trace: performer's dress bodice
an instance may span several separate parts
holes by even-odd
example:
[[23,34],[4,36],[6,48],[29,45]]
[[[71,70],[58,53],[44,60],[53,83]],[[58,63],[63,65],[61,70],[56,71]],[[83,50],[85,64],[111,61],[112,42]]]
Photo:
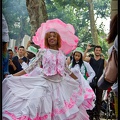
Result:
[[41,50],[40,50],[36,56],[36,58],[33,62],[33,64],[32,64],[27,68],[24,70],[28,73],[32,71],[35,67],[36,66],[38,65],[36,64],[42,63],[42,67],[43,66],[41,74],[43,74],[43,78],[44,77],[52,81],[56,80],[57,77],[57,81],[54,82],[56,82],[61,81],[63,76],[64,76],[65,71],[66,72],[69,74],[71,73],[70,69],[67,66],[66,62],[66,58],[64,54],[63,55],[62,51],[60,51],[49,49],[43,49]]

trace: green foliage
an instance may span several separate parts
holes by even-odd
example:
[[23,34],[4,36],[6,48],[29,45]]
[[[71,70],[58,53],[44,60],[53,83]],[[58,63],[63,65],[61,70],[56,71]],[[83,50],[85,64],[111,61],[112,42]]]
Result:
[[[58,18],[60,19],[67,23],[69,23],[73,25],[75,29],[75,34],[79,37],[80,41],[79,40],[78,46],[82,47],[84,51],[88,42],[94,44],[92,39],[90,27],[90,20],[89,15],[88,2],[87,4],[86,0],[45,0],[46,2],[46,6],[49,20],[50,19]],[[98,1],[94,0],[94,6],[96,18],[97,21],[97,18],[103,18],[105,19],[110,16],[110,0],[104,0],[106,1],[100,0]],[[104,27],[102,23],[101,23],[99,27],[97,28],[98,36],[98,42],[103,48],[103,53],[107,58],[108,45],[102,37],[106,38],[106,33],[104,31]]]
[[107,19],[105,18],[110,16],[110,1],[112,0],[94,0],[94,8],[96,11],[96,15],[101,18],[104,18]]
[[[90,27],[90,22],[89,13],[88,4],[87,0],[45,0],[47,10],[48,18],[49,19],[59,18],[60,19],[66,23],[69,23],[73,25],[75,29],[75,33],[79,38],[80,40],[78,46],[80,46],[85,50],[87,42],[92,43],[94,44],[92,39]],[[2,3],[2,8],[3,14],[4,14],[8,24],[9,30],[9,34],[11,39],[21,40],[25,34],[30,35],[30,26],[28,14],[26,7],[26,3],[25,0],[3,0]],[[97,21],[97,18],[103,18],[105,19],[110,16],[110,0],[93,0],[94,7],[96,19]],[[101,23],[99,27],[97,28],[99,44],[103,47],[103,52],[106,56],[106,52],[108,51],[108,45],[105,41],[106,36],[107,36],[104,31],[104,25]]]
[[30,35],[30,26],[28,14],[26,7],[26,3],[25,0],[2,0],[2,12],[4,15],[8,24],[9,31],[9,35],[11,39],[20,40],[24,37],[25,34]]
[[98,40],[99,38],[99,43],[102,47],[102,52],[106,60],[108,57],[108,48],[109,50],[108,44],[105,39],[106,39],[103,35],[102,37],[99,36]]

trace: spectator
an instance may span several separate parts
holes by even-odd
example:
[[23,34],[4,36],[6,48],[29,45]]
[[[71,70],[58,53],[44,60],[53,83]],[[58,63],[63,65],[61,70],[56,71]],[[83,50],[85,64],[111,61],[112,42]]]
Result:
[[28,65],[30,65],[35,58],[38,51],[39,50],[35,47],[31,45],[30,45],[26,51],[27,53],[27,57],[29,61],[29,63],[28,64],[25,62],[24,62],[21,64],[23,69],[29,66]]
[[39,50],[35,47],[31,45],[31,46],[28,47],[27,52],[27,57],[29,60],[29,64],[31,64],[31,63],[35,58],[38,51]]
[[25,52],[24,46],[20,46],[18,49],[17,53],[18,55],[13,57],[13,61],[12,59],[13,63],[17,69],[16,69],[14,73],[16,73],[22,70],[23,70],[22,65],[20,65],[24,62],[28,63],[28,59],[24,56],[24,52]]
[[[32,65],[32,63],[36,57],[36,55],[38,51],[37,47],[38,49],[38,46],[32,44],[32,45],[29,46],[27,50],[27,58],[29,59],[29,63],[28,64],[24,62],[22,64],[22,68],[24,69],[30,65],[31,63]],[[42,68],[41,70],[42,66],[42,62],[38,62],[40,63],[35,67],[35,69],[28,74],[25,74],[25,76],[35,76],[41,74]]]
[[9,55],[9,59],[12,59],[14,57],[14,53],[12,49],[10,47],[7,51]]
[[16,70],[17,69],[12,60],[13,58],[14,53],[13,53],[12,49],[8,49],[9,59],[9,72],[10,74],[14,74]]
[[95,77],[95,73],[93,69],[90,65],[90,64],[84,61],[83,60],[83,50],[81,48],[77,47],[73,52],[73,59],[70,65],[69,64],[70,68],[74,68],[74,67],[78,68],[83,76],[87,81],[89,83],[93,81],[91,80]]
[[[101,46],[97,45],[94,47],[94,57],[85,57],[84,60],[90,63],[91,66],[95,72],[96,76],[95,77],[96,83],[102,74],[105,67],[107,63],[104,59],[101,58],[101,54],[102,50]],[[90,114],[90,120],[93,120],[93,116],[94,118],[95,116],[96,120],[100,120],[100,111],[101,107],[102,97],[103,90],[101,89],[96,85],[94,88],[91,88],[94,90],[96,97],[96,105],[94,109],[89,111],[88,112],[89,116]],[[93,47],[90,46],[90,44],[88,44],[85,53],[84,51],[84,56],[86,56],[86,54],[88,51],[89,50]]]

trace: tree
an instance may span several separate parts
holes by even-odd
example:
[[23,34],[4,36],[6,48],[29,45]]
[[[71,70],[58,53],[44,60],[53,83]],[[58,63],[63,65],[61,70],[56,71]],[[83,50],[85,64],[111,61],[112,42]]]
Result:
[[93,40],[93,44],[97,45],[98,43],[98,38],[97,31],[94,18],[94,11],[93,0],[87,0],[89,4],[89,9],[90,23],[91,28],[90,26],[91,29],[91,32]]
[[46,10],[46,8],[44,0],[26,0],[26,4],[30,19],[31,29],[31,36],[33,36],[38,28],[40,27],[41,23],[45,22],[48,18]]

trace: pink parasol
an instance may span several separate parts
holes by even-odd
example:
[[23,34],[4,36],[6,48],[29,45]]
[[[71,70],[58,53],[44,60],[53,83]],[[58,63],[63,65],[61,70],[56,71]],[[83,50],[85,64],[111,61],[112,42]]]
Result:
[[78,40],[79,38],[74,34],[75,32],[74,28],[71,24],[67,24],[62,21],[61,20],[56,18],[57,19],[47,20],[46,23],[42,23],[40,27],[38,29],[35,35],[34,37],[33,35],[33,41],[37,46],[38,44],[41,48],[45,48],[44,43],[44,38],[46,31],[47,31],[52,28],[56,29],[60,35],[61,36],[62,42],[60,50],[62,50],[65,54],[69,54],[70,52],[76,48],[79,40]]

